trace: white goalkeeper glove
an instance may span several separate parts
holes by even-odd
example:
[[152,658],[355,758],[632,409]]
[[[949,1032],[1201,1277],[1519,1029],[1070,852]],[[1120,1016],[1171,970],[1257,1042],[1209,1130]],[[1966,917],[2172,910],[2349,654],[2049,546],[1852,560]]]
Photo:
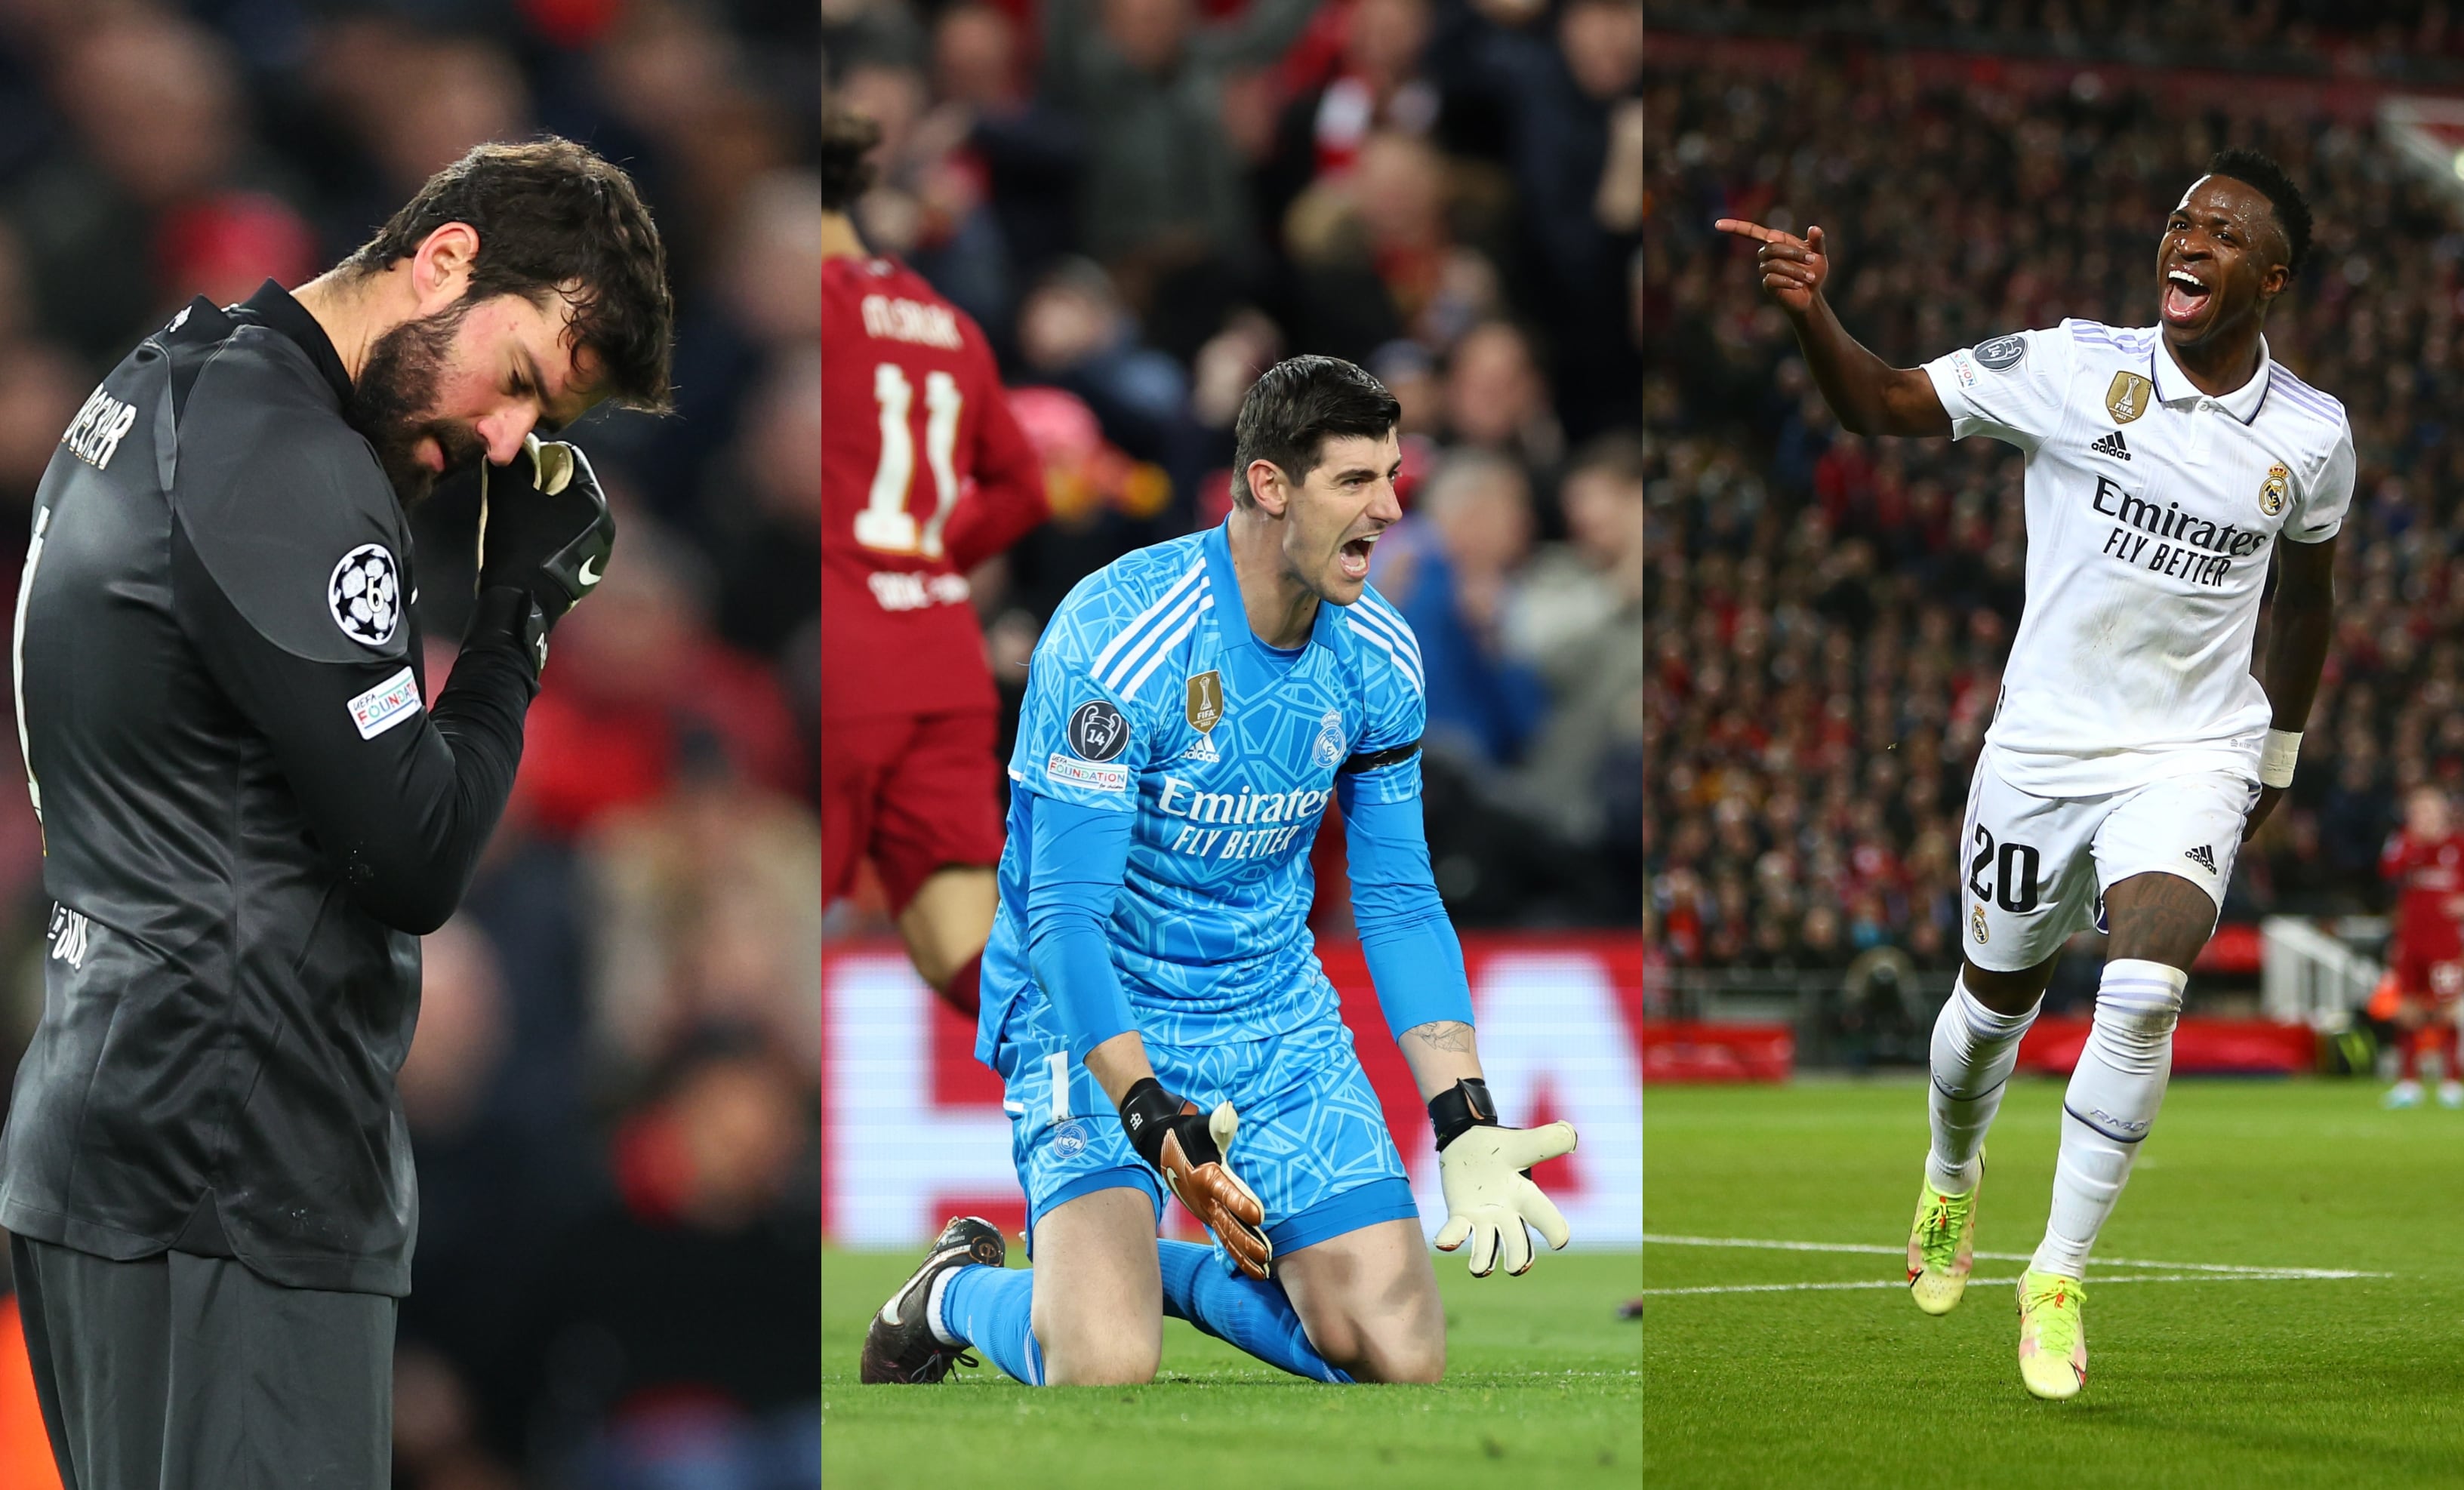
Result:
[[1502,1247],[1508,1276],[1526,1274],[1535,1258],[1525,1224],[1537,1229],[1552,1250],[1563,1250],[1571,1233],[1558,1210],[1529,1177],[1530,1166],[1575,1150],[1578,1134],[1563,1120],[1531,1130],[1499,1127],[1494,1104],[1483,1079],[1467,1078],[1428,1103],[1440,1155],[1441,1183],[1450,1216],[1434,1241],[1439,1250],[1452,1252],[1470,1239],[1469,1271],[1475,1277],[1487,1277],[1494,1269]]

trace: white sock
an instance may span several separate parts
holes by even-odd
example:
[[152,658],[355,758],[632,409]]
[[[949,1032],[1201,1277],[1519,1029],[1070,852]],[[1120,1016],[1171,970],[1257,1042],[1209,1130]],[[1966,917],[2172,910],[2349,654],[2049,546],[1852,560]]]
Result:
[[965,1347],[970,1343],[957,1336],[944,1326],[942,1310],[945,1289],[951,1280],[957,1275],[959,1269],[952,1268],[944,1271],[934,1280],[929,1288],[926,1312],[928,1327],[937,1342],[946,1347]]
[[1987,1008],[1968,991],[1962,975],[1937,1019],[1931,1041],[1929,1106],[1931,1144],[1926,1162],[1927,1182],[1946,1194],[1963,1194],[1974,1188],[1980,1175],[1979,1155],[1985,1134],[2000,1106],[2021,1039],[2035,1018],[2037,1005],[2019,1015],[2003,1015]]
[[2065,1094],[2059,1151],[2047,1233],[2031,1264],[2034,1270],[2082,1279],[2087,1258],[2126,1180],[2130,1166],[2161,1106],[2171,1065],[2173,1034],[2188,974],[2152,960],[2123,959],[2107,963],[2100,985],[2091,1032]]

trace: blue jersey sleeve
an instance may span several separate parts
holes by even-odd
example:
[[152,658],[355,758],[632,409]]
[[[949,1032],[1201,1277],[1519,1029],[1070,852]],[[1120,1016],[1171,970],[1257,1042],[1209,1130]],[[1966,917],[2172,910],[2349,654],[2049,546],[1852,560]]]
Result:
[[1156,731],[1152,720],[1142,720],[1120,688],[1126,628],[1136,596],[1104,585],[1101,572],[1074,589],[1051,621],[1033,653],[1011,766],[1012,778],[1040,797],[1123,815],[1136,812],[1138,775],[1155,752]]
[[1027,896],[1027,944],[1030,968],[1056,1012],[1073,1060],[1082,1061],[1089,1050],[1137,1026],[1111,957],[1108,930],[1115,898],[1122,887],[1131,845],[1131,818],[1077,802],[1055,800],[1045,804],[1033,815],[1033,882]]
[[1348,610],[1345,619],[1362,659],[1363,725],[1337,781],[1348,815],[1352,803],[1413,803],[1413,835],[1418,838],[1421,771],[1419,748],[1426,723],[1425,682],[1418,642],[1408,623],[1372,587]]
[[1461,944],[1435,887],[1419,798],[1397,801],[1365,800],[1349,783],[1356,778],[1339,778],[1337,798],[1344,811],[1347,856],[1357,933],[1386,1021],[1397,1040],[1409,1029],[1437,1019],[1472,1023],[1473,1013]]
[[1336,778],[1336,797],[1344,815],[1348,863],[1358,936],[1389,1027],[1397,1038],[1414,1026],[1443,1019],[1470,1023],[1472,1011],[1461,945],[1435,887],[1422,822],[1419,743],[1426,720],[1423,673],[1418,643],[1407,622],[1372,587],[1345,615],[1365,664],[1362,673],[1364,725]]

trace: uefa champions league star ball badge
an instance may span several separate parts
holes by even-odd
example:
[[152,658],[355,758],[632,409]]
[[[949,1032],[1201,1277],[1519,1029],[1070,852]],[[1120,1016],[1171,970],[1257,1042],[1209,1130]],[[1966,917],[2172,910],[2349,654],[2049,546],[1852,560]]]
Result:
[[379,544],[364,544],[351,550],[336,566],[329,579],[328,607],[339,627],[354,642],[372,648],[385,646],[392,641],[403,611],[395,561],[387,549]]

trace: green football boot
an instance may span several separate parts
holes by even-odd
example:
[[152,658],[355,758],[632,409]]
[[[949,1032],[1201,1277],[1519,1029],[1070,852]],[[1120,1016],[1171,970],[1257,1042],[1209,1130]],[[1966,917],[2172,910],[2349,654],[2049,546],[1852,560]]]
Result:
[[2025,1271],[2017,1286],[2020,1326],[2018,1359],[2024,1385],[2033,1395],[2045,1400],[2064,1400],[2076,1395],[2083,1387],[2088,1369],[2083,1325],[2084,1289],[2079,1279],[2031,1269]]
[[1982,1158],[1980,1154],[1978,1184],[1963,1194],[1947,1194],[1936,1190],[1928,1179],[1922,1182],[1920,1200],[1908,1243],[1907,1275],[1911,1295],[1920,1309],[1929,1315],[1944,1315],[1960,1303],[1971,1273],[1976,1198],[1981,1189]]

